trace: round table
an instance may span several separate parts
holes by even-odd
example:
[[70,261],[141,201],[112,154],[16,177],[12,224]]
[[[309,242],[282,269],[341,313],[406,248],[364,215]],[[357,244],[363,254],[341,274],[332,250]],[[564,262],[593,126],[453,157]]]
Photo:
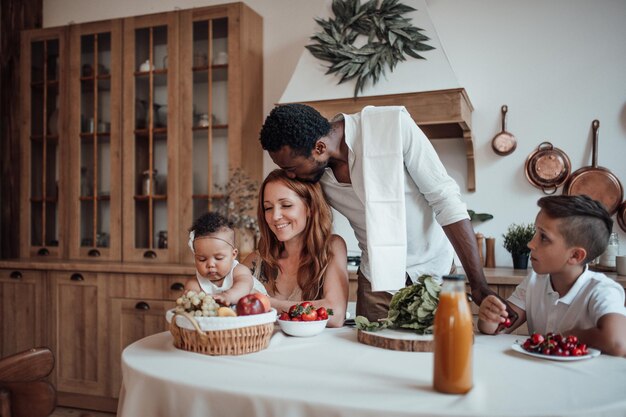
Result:
[[294,338],[276,330],[267,350],[240,356],[209,356],[175,349],[169,332],[149,336],[127,347],[122,354],[123,381],[118,410],[119,417],[142,416],[162,417],[179,416],[283,416],[287,417],[370,416],[596,416],[626,416],[626,359],[602,355],[595,358],[573,362],[560,362],[538,359],[513,351],[511,345],[523,336],[504,335],[494,336],[476,335],[474,349],[474,387],[467,395],[445,395],[432,390],[433,354],[387,350],[361,344],[357,340],[356,329],[343,327],[339,329],[327,329],[320,335],[309,338]]

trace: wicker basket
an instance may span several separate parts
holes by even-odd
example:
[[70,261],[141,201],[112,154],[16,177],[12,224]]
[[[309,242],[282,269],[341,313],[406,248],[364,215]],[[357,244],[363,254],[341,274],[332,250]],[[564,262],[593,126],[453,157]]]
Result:
[[[174,346],[179,349],[210,355],[238,355],[256,352],[267,348],[274,329],[274,322],[224,330],[217,330],[203,331],[193,316],[186,312],[176,312],[170,322],[170,331],[174,340]],[[178,326],[176,322],[176,316],[185,316],[191,323],[196,330],[191,330]]]

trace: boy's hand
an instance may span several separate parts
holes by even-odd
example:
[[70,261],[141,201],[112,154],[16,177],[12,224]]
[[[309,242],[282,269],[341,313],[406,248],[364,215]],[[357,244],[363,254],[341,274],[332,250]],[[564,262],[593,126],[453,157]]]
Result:
[[498,328],[500,324],[504,325],[508,317],[508,313],[504,302],[494,295],[490,295],[484,299],[480,306],[479,311],[479,320],[489,323],[497,324]]

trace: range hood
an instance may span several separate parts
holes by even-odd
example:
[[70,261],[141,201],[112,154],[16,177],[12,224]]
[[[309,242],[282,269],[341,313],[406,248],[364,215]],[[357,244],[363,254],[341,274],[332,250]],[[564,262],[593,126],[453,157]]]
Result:
[[[309,51],[304,48],[294,72],[278,104],[298,102],[308,104],[317,109],[325,117],[330,118],[339,113],[352,113],[357,112],[367,105],[381,106],[388,105],[404,105],[413,118],[429,139],[459,139],[463,140],[467,164],[467,191],[475,191],[475,172],[473,143],[471,129],[471,115],[473,108],[466,91],[460,86],[429,15],[425,0],[404,0],[403,3],[417,10],[406,15],[412,19],[414,25],[424,30],[424,34],[430,38],[427,43],[436,49],[423,52],[424,60],[408,57],[406,61],[399,63],[393,72],[389,72],[374,86],[368,83],[360,97],[353,98],[354,81],[337,85],[338,78],[331,75],[326,75],[327,63],[316,59]],[[332,14],[332,0],[328,0],[318,17],[326,19]],[[315,31],[322,30],[316,25]]]

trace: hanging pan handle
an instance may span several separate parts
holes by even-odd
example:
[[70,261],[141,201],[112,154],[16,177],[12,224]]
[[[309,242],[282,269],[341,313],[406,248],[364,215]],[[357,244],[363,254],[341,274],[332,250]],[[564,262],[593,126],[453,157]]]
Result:
[[506,115],[508,111],[508,107],[507,105],[503,105],[501,108],[502,118],[502,131],[506,131]]
[[[541,187],[544,194],[548,195],[552,195],[556,193],[557,189],[557,187],[555,186],[553,186],[548,188],[544,187]],[[552,190],[552,192],[547,192],[550,190]]]
[[596,168],[598,167],[597,159],[598,149],[598,135],[600,124],[599,120],[595,119],[597,120],[593,120],[592,124],[593,134],[593,146],[592,161],[592,165],[595,169]]

